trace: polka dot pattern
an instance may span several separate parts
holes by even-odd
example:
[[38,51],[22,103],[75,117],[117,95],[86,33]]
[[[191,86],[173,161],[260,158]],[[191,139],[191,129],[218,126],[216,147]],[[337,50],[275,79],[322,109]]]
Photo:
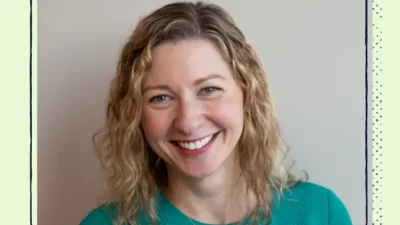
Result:
[[372,206],[373,218],[372,216],[373,225],[379,225],[383,223],[382,214],[383,210],[382,197],[382,179],[383,167],[382,163],[383,159],[382,154],[382,146],[383,134],[381,121],[383,117],[382,110],[382,92],[383,90],[380,73],[382,73],[382,67],[383,61],[380,60],[382,53],[383,45],[382,47],[383,32],[379,27],[383,17],[383,12],[380,4],[381,0],[372,0],[372,50],[373,61],[372,78],[373,83],[372,86],[372,133],[372,160],[373,164],[372,175]]

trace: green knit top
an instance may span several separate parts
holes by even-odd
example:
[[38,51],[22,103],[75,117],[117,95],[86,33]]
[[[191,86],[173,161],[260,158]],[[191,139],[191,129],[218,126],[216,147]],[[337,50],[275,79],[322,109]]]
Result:
[[[307,182],[302,182],[289,191],[285,191],[279,200],[274,192],[271,206],[272,216],[270,221],[264,220],[255,222],[255,224],[262,225],[352,225],[349,214],[341,200],[330,190],[319,185]],[[199,222],[193,219],[190,219],[172,204],[168,200],[165,196],[159,193],[156,204],[156,212],[159,219],[159,225],[213,225]],[[93,210],[83,220],[79,225],[114,225],[113,221],[116,217],[117,213],[115,203],[110,205],[102,206]],[[147,216],[141,216],[138,220],[138,225],[151,225]],[[247,218],[240,222],[241,225],[250,225],[250,220]]]

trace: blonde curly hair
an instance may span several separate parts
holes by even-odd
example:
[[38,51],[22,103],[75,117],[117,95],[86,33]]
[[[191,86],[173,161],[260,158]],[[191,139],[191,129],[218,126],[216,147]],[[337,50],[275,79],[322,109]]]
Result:
[[219,48],[224,58],[231,68],[236,79],[243,89],[244,99],[244,128],[238,143],[240,158],[240,166],[243,177],[250,191],[254,193],[257,198],[259,208],[253,212],[254,216],[261,211],[265,218],[269,218],[271,213],[270,206],[273,190],[281,192],[298,183],[283,162],[287,152],[282,148],[279,127],[274,107],[270,95],[265,73],[258,57],[253,49],[228,13],[218,5],[202,2],[178,2],[163,6],[141,20],[123,48],[118,64],[115,78],[112,80],[106,112],[106,125],[93,136],[93,141],[102,165],[113,200],[118,206],[117,224],[127,223],[135,225],[139,214],[145,212],[156,225],[158,220],[155,210],[155,201],[157,190],[167,187],[165,162],[159,159],[146,142],[141,126],[142,108],[142,98],[141,91],[143,78],[152,65],[152,50],[158,45],[168,42],[177,42],[185,39],[198,38],[204,38],[213,41]]

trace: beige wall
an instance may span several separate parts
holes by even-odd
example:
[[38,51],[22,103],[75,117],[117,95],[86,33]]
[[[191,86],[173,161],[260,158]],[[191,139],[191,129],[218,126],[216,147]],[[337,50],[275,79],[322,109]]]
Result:
[[[230,11],[259,54],[268,74],[273,96],[278,109],[284,137],[289,143],[297,163],[297,170],[306,169],[313,181],[331,188],[343,199],[349,210],[355,224],[365,224],[364,157],[364,1],[333,1],[310,0],[302,1],[259,1],[215,0]],[[104,106],[109,80],[113,74],[119,50],[136,23],[139,17],[169,1],[107,0],[38,0],[38,192],[38,225],[66,225],[77,224],[95,205],[101,196],[102,184],[98,161],[94,158],[90,135],[102,124],[104,117]]]

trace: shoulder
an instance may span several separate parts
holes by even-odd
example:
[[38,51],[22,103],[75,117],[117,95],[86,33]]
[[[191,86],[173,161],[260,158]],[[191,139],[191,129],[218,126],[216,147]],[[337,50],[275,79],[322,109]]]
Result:
[[[320,185],[314,183],[308,182],[301,182],[291,190],[293,196],[297,197],[300,199],[307,200],[316,204],[316,206],[322,206],[318,204],[321,204],[327,206],[331,210],[341,209],[345,209],[345,207],[342,201],[337,195],[335,192],[330,189]],[[289,195],[290,197],[290,192]]]
[[79,225],[113,225],[117,215],[117,207],[115,203],[111,203],[109,204],[103,205],[96,208],[89,212],[86,216],[80,223]]
[[326,200],[326,196],[333,194],[333,191],[325,187],[315,183],[309,182],[300,182],[289,190],[287,190],[284,194],[284,196],[293,196],[301,198],[307,198],[311,197],[314,199]]
[[314,183],[308,182],[301,182],[289,190],[285,191],[280,198],[277,209],[277,212],[282,214],[293,213],[298,215],[302,221],[306,222],[306,224],[325,224],[334,225],[338,224],[343,225],[352,225],[351,220],[347,210],[341,199],[330,189]]

